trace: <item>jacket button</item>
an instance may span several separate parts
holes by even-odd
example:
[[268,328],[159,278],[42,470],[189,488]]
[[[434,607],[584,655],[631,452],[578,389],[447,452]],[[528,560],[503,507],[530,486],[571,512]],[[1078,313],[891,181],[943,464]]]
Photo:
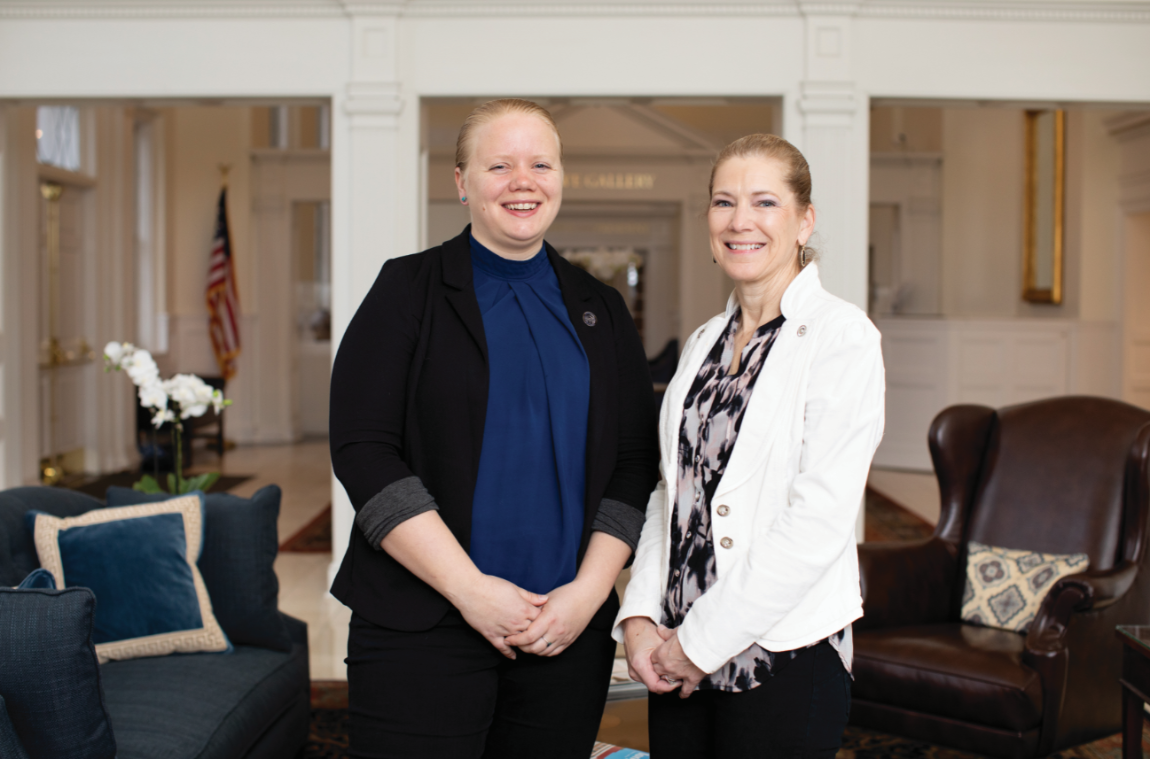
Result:
[[721,539],[720,544],[723,548],[730,549],[733,545],[733,540],[729,537],[725,537]]
[[726,505],[720,505],[717,509],[717,514],[720,516],[727,516],[730,512],[730,508]]
[[805,335],[807,331],[806,325],[800,325],[797,331],[797,336],[801,337]]

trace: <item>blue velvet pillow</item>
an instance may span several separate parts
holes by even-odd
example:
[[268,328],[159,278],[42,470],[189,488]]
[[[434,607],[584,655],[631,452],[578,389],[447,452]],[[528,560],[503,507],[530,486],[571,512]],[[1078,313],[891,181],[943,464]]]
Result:
[[[29,759],[114,759],[116,746],[104,702],[97,657],[90,637],[96,603],[93,593],[84,587],[61,590],[19,590],[0,587],[0,690],[7,716]],[[22,756],[4,744],[3,729],[0,725],[0,756]]]
[[203,538],[203,495],[196,492],[164,503],[92,510],[78,517],[58,518],[38,511],[29,512],[28,516],[41,566],[53,575],[58,587],[90,587],[98,600],[92,635],[100,661],[162,655],[175,652],[228,651],[232,647],[213,614],[208,591],[196,566]]
[[[211,598],[213,612],[232,643],[262,647],[287,652],[292,646],[285,624],[278,611],[278,580],[273,567],[278,551],[277,522],[282,491],[275,484],[260,488],[250,499],[223,493],[210,493],[205,496],[204,544],[198,565]],[[159,502],[171,497],[165,494],[146,494],[123,487],[110,487],[106,495],[108,506],[115,506]]]
[[7,759],[30,759],[23,747],[8,716],[4,699],[0,695],[0,757]]
[[40,589],[55,590],[57,589],[53,575],[48,571],[42,568],[37,568],[27,575],[23,581],[17,586],[17,589]]

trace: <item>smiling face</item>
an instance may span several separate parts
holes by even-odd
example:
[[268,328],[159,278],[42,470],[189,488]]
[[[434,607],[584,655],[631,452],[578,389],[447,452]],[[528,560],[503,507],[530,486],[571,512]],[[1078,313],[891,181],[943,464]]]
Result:
[[800,271],[799,251],[813,232],[815,217],[814,206],[803,206],[786,181],[787,167],[781,160],[751,155],[727,159],[716,168],[708,218],[712,254],[725,273],[737,283],[745,285],[789,283]]
[[464,169],[456,168],[455,178],[459,194],[470,210],[473,236],[483,245],[505,258],[526,259],[538,253],[546,232],[555,218],[562,201],[562,172],[558,134],[538,116],[521,113],[506,113],[476,127],[472,143],[473,149]]

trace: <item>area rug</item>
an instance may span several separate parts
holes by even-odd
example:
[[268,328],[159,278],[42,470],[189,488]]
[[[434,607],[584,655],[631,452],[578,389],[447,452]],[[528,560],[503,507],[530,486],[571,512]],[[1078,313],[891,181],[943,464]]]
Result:
[[933,525],[881,493],[868,486],[866,490],[865,505],[864,538],[866,542],[906,541],[923,539],[932,536],[934,529]]
[[[843,744],[836,759],[981,759],[982,755],[956,750],[856,727],[849,726],[844,735]],[[1051,754],[1049,759],[1121,759],[1122,747],[1121,734],[1115,734],[1090,743]],[[1150,750],[1150,724],[1143,723],[1142,752],[1144,757]]]
[[331,518],[331,504],[329,503],[317,516],[291,536],[282,542],[279,548],[280,552],[313,553],[330,553],[332,549]]
[[[981,755],[956,750],[851,726],[846,731],[836,759],[981,759]],[[345,707],[338,709],[313,709],[308,741],[298,759],[345,759],[347,747],[348,712]],[[1116,734],[1091,743],[1052,754],[1050,759],[1121,759],[1122,735]],[[595,759],[641,759],[649,755],[644,752],[597,742],[591,756]],[[1142,745],[1144,757],[1150,752],[1150,725],[1144,725]]]
[[[103,499],[108,488],[112,486],[126,487],[131,488],[134,483],[140,480],[142,474],[137,470],[126,470],[124,471],[67,484],[63,486],[98,498]],[[209,488],[208,492],[218,493],[225,492],[252,478],[255,475],[223,475]]]

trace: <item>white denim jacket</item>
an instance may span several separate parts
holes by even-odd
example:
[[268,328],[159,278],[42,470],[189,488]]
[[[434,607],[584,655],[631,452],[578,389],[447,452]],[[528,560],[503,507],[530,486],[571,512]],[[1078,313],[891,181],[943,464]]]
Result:
[[[710,674],[755,642],[771,652],[793,650],[821,640],[862,616],[855,526],[871,461],[883,434],[885,382],[879,332],[861,310],[823,290],[815,264],[809,264],[788,287],[780,305],[786,320],[756,383],[727,466],[711,504],[718,581],[697,600],[679,630],[680,643],[691,661]],[[670,517],[675,498],[678,438],[685,398],[705,358],[722,333],[738,303],[732,293],[725,313],[712,318],[687,340],[675,375],[666,391],[659,421],[662,479],[651,496],[625,595],[612,635],[621,642],[623,619],[647,616],[658,623],[666,589],[670,551]]]

